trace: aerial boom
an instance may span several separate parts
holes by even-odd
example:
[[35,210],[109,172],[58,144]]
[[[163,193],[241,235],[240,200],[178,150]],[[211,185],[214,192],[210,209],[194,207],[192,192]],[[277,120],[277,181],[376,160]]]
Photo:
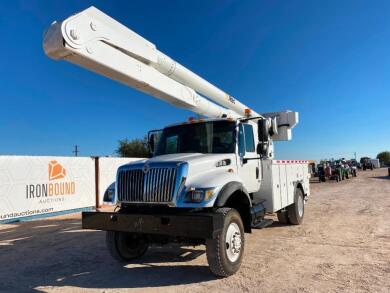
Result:
[[[159,51],[156,46],[94,7],[91,7],[66,19],[60,23],[54,22],[45,35],[43,44],[46,54],[55,59],[63,59],[123,83],[129,86],[171,103],[179,107],[187,109],[208,117],[237,117],[245,115],[247,107],[232,97]],[[204,95],[218,104],[213,103],[199,94]]]
[[194,112],[200,115],[213,118],[229,117],[234,118],[244,117],[248,118],[264,118],[268,120],[272,140],[291,140],[291,130],[298,122],[298,113],[289,111],[261,114],[255,112],[231,96],[180,64],[158,50],[155,45],[118,22],[94,7],[91,7],[60,22],[53,22],[44,36],[43,46],[46,54],[50,57],[57,60],[65,60],[88,69],[177,106]]

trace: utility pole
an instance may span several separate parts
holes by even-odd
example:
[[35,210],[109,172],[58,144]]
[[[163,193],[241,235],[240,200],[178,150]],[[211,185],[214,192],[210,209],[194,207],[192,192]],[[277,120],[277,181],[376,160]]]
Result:
[[355,162],[357,158],[356,156],[356,152],[354,152]]
[[74,153],[74,154],[77,158],[79,151],[78,145],[74,145],[74,150],[71,152]]

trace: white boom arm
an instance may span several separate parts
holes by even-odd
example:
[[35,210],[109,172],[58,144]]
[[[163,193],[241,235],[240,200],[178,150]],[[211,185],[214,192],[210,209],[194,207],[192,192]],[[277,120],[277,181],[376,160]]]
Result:
[[[155,45],[151,43],[113,19],[94,7],[91,7],[66,19],[60,23],[54,22],[44,36],[43,46],[47,55],[54,59],[63,59],[101,74],[175,105],[209,117],[220,117],[224,115],[232,117],[244,116],[247,107],[232,97],[157,50]],[[200,96],[197,92],[206,96],[228,109],[217,105]]]
[[[154,44],[148,41],[94,7],[91,7],[60,22],[53,22],[44,36],[43,46],[46,54],[53,59],[62,59],[81,66],[115,80],[179,107],[184,108],[204,116],[216,118],[225,117],[239,118],[244,116],[263,117],[234,98],[170,58],[158,50]],[[274,129],[274,138],[278,140],[291,139],[291,129],[296,125],[290,123],[282,134],[277,135],[278,125]],[[270,118],[279,117],[274,120],[276,125],[282,116],[292,121],[297,121],[297,113],[287,111],[276,113]],[[296,119],[291,119],[291,114],[295,115]]]

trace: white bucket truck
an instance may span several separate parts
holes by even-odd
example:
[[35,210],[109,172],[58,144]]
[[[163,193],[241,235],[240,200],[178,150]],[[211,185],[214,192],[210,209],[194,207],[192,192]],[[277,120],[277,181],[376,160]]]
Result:
[[53,22],[44,36],[43,46],[46,54],[55,60],[66,60],[177,106],[197,113],[203,119],[191,119],[187,122],[168,126],[161,131],[149,132],[149,141],[153,154],[152,158],[131,163],[120,167],[117,172],[115,195],[112,199],[120,208],[115,212],[84,212],[82,216],[83,228],[107,231],[107,246],[112,255],[119,260],[128,261],[142,256],[151,244],[175,242],[193,245],[205,244],[208,262],[212,272],[219,276],[228,276],[236,273],[241,264],[245,246],[245,233],[251,233],[252,229],[265,227],[273,222],[264,216],[269,213],[277,213],[279,221],[297,225],[302,223],[305,203],[310,193],[308,161],[292,161],[274,160],[274,150],[273,141],[290,140],[292,128],[298,123],[298,113],[290,111],[259,114],[159,51],[156,46],[94,7],[91,7],[60,22]]

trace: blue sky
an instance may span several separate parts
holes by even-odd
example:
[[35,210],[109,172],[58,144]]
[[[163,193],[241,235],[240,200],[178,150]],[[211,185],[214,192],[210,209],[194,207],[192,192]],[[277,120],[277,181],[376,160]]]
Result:
[[187,119],[191,114],[105,78],[65,62],[55,62],[44,55],[42,48],[42,34],[53,20],[61,20],[92,5],[102,10],[152,42],[162,51],[259,112],[267,112],[288,109],[300,112],[300,122],[293,131],[293,141],[276,143],[276,158],[297,159],[315,159],[358,155],[375,156],[379,151],[390,150],[390,1],[144,1],[27,1],[0,1],[0,33],[2,40],[0,50],[0,154],[39,155],[72,155],[73,144],[79,144],[82,156],[114,154],[118,139],[142,137],[149,130]]

